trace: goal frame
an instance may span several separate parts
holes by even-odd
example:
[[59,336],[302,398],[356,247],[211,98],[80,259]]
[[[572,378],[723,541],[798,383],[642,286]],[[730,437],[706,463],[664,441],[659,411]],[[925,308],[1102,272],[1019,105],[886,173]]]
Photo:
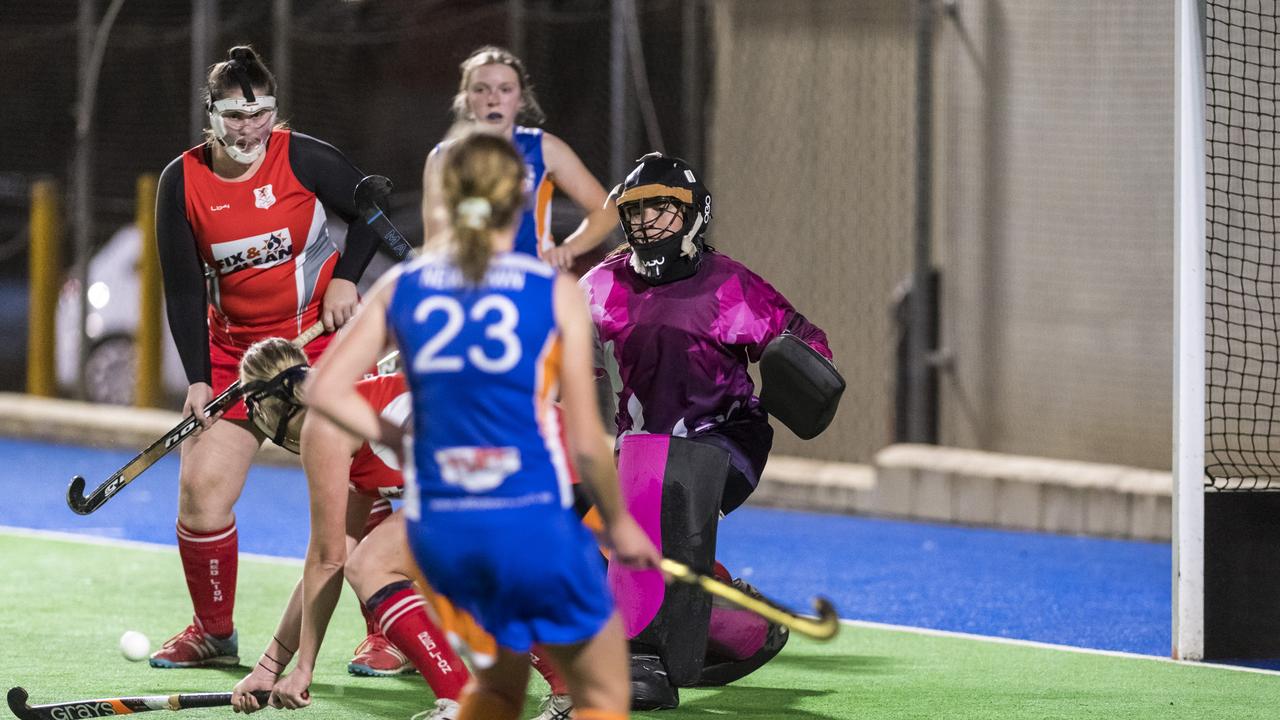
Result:
[[1206,228],[1204,20],[1205,10],[1202,0],[1177,0],[1175,31],[1175,238],[1174,393],[1172,543],[1172,658],[1186,660],[1204,660],[1205,524],[1204,499],[1205,417],[1205,274]]

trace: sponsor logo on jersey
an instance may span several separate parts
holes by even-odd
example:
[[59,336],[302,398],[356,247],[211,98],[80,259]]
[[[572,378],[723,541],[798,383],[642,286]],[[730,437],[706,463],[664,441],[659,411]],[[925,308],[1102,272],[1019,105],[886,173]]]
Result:
[[230,209],[230,204],[226,203],[218,205],[210,205],[210,212],[217,212],[226,209]]
[[509,476],[520,470],[521,466],[519,449],[512,447],[476,447],[465,446],[445,448],[436,451],[435,459],[440,469],[443,480],[449,484],[459,486],[470,492],[484,492],[496,488]]
[[254,188],[255,206],[262,209],[266,209],[275,204],[276,200],[274,196],[271,184],[267,184],[261,187]]
[[248,268],[266,268],[290,261],[293,257],[293,242],[288,228],[282,228],[267,233],[212,245],[211,250],[219,275],[226,275]]

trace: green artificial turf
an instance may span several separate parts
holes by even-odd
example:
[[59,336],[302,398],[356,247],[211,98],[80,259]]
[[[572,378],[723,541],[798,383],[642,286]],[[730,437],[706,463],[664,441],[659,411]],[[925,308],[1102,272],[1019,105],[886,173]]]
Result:
[[[1144,718],[1275,718],[1280,701],[1280,676],[848,625],[834,642],[822,644],[796,637],[769,666],[727,688],[682,690],[679,710],[646,715],[671,719],[720,716],[747,718],[1002,718],[1134,720]],[[157,670],[124,660],[116,646],[120,635],[131,628],[147,634],[154,646],[189,623],[190,610],[177,551],[108,546],[0,533],[0,685],[26,687],[34,704],[95,697],[229,690],[249,669]],[[313,685],[313,705],[298,716],[303,719],[371,717],[404,718],[429,706],[434,698],[419,677],[359,678],[346,674],[346,663],[363,634],[363,621],[348,590],[330,626]],[[245,559],[240,565],[236,612],[242,663],[255,662],[300,571],[300,565]],[[525,717],[531,716],[546,685],[534,674]],[[230,709],[184,710],[182,718],[230,717]]]

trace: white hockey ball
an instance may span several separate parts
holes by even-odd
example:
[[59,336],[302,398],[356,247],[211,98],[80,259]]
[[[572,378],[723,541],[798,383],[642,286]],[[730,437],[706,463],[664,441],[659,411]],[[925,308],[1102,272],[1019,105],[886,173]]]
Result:
[[137,631],[130,630],[125,632],[120,638],[119,645],[122,654],[128,661],[141,661],[148,658],[150,653],[150,642],[146,635]]

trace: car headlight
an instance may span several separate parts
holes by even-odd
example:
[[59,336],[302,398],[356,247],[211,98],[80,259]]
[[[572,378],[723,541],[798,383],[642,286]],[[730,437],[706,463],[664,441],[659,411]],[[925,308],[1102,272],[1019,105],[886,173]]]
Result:
[[102,309],[109,303],[110,297],[110,290],[108,286],[105,282],[99,281],[91,284],[87,292],[87,299],[90,305],[96,309]]

